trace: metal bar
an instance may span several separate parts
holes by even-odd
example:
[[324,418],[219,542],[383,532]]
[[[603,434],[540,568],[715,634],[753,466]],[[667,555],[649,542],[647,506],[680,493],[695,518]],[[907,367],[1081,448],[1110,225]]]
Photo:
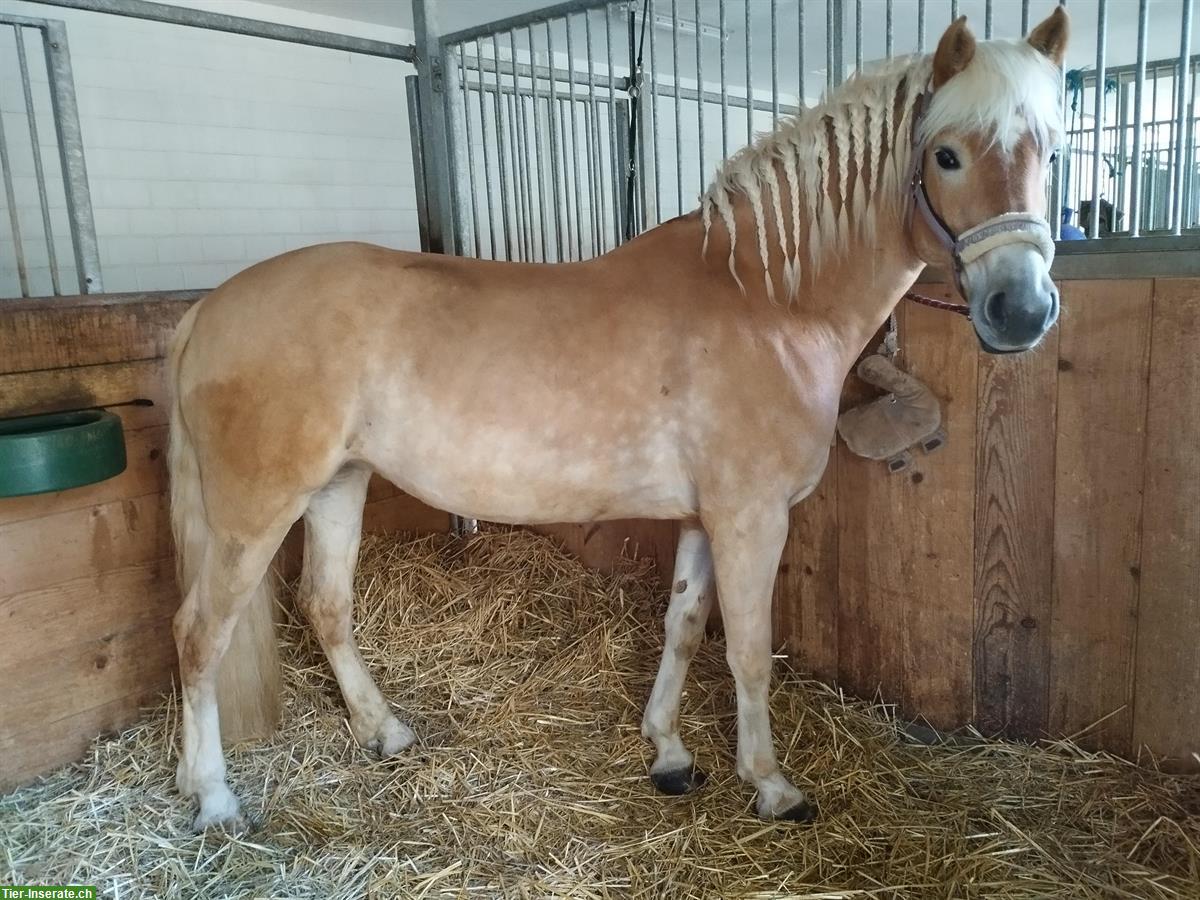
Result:
[[503,122],[503,101],[500,89],[501,85],[500,59],[498,38],[497,34],[492,34],[491,39],[493,54],[493,70],[497,89],[494,97],[495,129],[500,197],[500,211],[502,219],[502,229],[505,245],[505,260],[513,260],[513,240],[510,226],[509,213],[511,208],[509,204],[506,171],[505,138]]
[[986,0],[985,5],[985,39],[989,40],[992,39],[994,31],[993,19],[994,13],[993,4],[993,0]]
[[[546,217],[547,213],[545,198],[545,183],[542,144],[542,138],[536,80],[531,76],[531,89],[530,93],[532,110],[536,187],[536,206],[538,213],[539,233],[542,261],[546,262],[549,258],[548,247],[548,237]],[[535,59],[533,28],[531,24],[526,30],[531,65]]]
[[473,147],[473,136],[470,115],[470,101],[465,69],[465,46],[459,43],[457,56],[460,64],[460,84],[465,124],[465,136],[468,177],[470,192],[470,205],[474,254],[477,258],[481,256],[478,198]]
[[[481,141],[483,156],[484,181],[487,215],[487,228],[490,258],[498,259],[497,244],[494,227],[495,223],[495,215],[491,171],[489,141],[487,133],[486,96],[481,82],[479,93],[480,127]],[[481,63],[482,59],[482,44],[477,39],[474,43],[476,60]]]
[[451,192],[446,114],[442,95],[445,89],[441,45],[433,12],[436,4],[431,0],[413,0],[414,27],[417,41],[417,65],[423,122],[421,137],[423,144],[422,153],[427,181],[427,202],[430,252],[453,252]]
[[1183,201],[1184,169],[1185,158],[1184,151],[1188,142],[1184,134],[1185,121],[1187,116],[1188,94],[1188,87],[1191,70],[1189,55],[1191,36],[1193,0],[1183,0],[1181,19],[1181,41],[1176,80],[1178,89],[1176,120],[1176,139],[1174,149],[1175,165],[1172,189],[1172,203],[1171,226],[1172,234],[1177,235],[1181,234],[1184,216]]
[[678,0],[671,0],[672,10],[672,26],[673,66],[672,79],[674,90],[675,144],[677,193],[677,214],[683,214],[683,196],[682,155],[681,143],[682,139],[679,56],[678,25]]
[[1094,118],[1092,137],[1093,159],[1091,186],[1092,201],[1088,233],[1091,238],[1099,237],[1100,196],[1100,188],[1102,160],[1102,134],[1105,109],[1105,73],[1107,30],[1107,0],[1098,0],[1097,21],[1095,94],[1093,113]]
[[[553,205],[554,229],[554,240],[557,260],[561,262],[561,226],[558,202],[558,190],[554,135],[554,115],[553,92],[547,105],[547,124],[550,137],[550,166],[552,182],[550,193],[550,199]],[[538,96],[535,82],[533,94],[535,129],[538,152],[538,168],[539,198],[544,190],[544,178],[541,145],[541,128],[538,116]],[[549,261],[549,255],[546,251],[547,245],[547,233],[545,229],[545,204],[542,200],[541,205],[543,224],[542,236],[544,252],[544,261]],[[546,25],[548,60],[551,69],[553,69],[553,61],[550,42],[550,26],[547,21]],[[533,34],[531,29],[529,33],[531,59],[533,63]],[[555,84],[552,78],[549,85],[552,92]]]
[[[649,0],[650,27],[649,32],[650,49],[649,60],[650,85],[649,100],[651,119],[651,134],[653,142],[654,219],[655,224],[662,222],[662,206],[660,140],[658,109],[656,31],[654,27],[655,17],[655,0]],[[644,80],[642,89],[644,93]]]
[[19,219],[11,173],[11,169],[6,138],[3,125],[3,116],[0,116],[0,170],[2,174],[12,234],[12,239],[21,293],[22,298],[30,296],[28,276],[21,237]]
[[[1054,239],[1058,240],[1061,236],[1062,217],[1061,212],[1065,200],[1064,191],[1063,176],[1068,148],[1062,148],[1053,167],[1051,182],[1052,201],[1049,219]],[[1065,81],[1066,65],[1060,71],[1059,81],[1061,117],[1064,123],[1067,119],[1067,107]],[[1065,6],[1065,0],[1060,4]]]
[[697,90],[698,90],[697,104],[699,171],[699,193],[703,194],[707,185],[705,171],[704,101],[702,94],[704,85],[703,78],[703,72],[701,30],[700,26],[701,18],[700,0],[695,0],[695,10],[696,32],[695,37]]
[[[631,173],[628,154],[628,146],[622,142],[618,142],[615,148],[617,154],[615,163],[616,171],[620,172]],[[629,207],[628,200],[632,198],[632,191],[627,192],[621,191],[619,195],[617,209],[619,222],[629,222]],[[627,133],[630,126],[629,102],[621,99],[617,114],[617,118],[621,126]]]
[[[632,5],[628,17],[628,27],[630,118],[624,133],[628,136],[627,156],[630,150],[636,151],[636,157],[630,160],[637,165],[632,172],[632,183],[625,186],[626,194],[632,186],[637,188],[639,205],[632,207],[635,215],[624,223],[628,230],[624,235],[625,239],[630,239],[645,228],[650,215],[650,205],[647,192],[647,175],[649,171],[646,158],[647,133],[653,130],[653,123],[647,123],[647,118],[653,116],[654,91],[650,92],[650,102],[644,101],[645,67],[643,59],[647,26],[644,21],[639,34]],[[652,2],[645,0],[644,9],[652,9]],[[654,174],[655,191],[657,192],[657,173]],[[653,43],[653,29],[649,31]]]
[[[718,0],[718,12],[719,30],[722,36],[720,40],[719,55],[719,85],[721,117],[722,155],[726,158],[730,156],[728,136],[728,113],[729,107],[728,98],[727,61],[726,42],[723,37],[727,33],[726,0]],[[702,89],[703,85],[698,85],[698,89]]]
[[[594,181],[592,185],[592,203],[595,223],[594,234],[595,254],[605,251],[604,242],[607,229],[607,209],[603,199],[605,192],[604,179],[603,151],[601,146],[600,121],[596,106],[596,94],[594,88],[589,90],[588,96],[590,152],[594,154]],[[594,79],[594,54],[589,12],[584,12],[586,50],[589,78]]]
[[744,20],[745,28],[746,66],[745,72],[746,76],[747,120],[747,145],[752,144],[754,136],[753,125],[753,96],[752,73],[752,49],[751,42],[752,34],[751,23],[750,4],[748,0],[745,4],[745,16]]
[[955,21],[960,17],[959,0],[951,0],[951,22]]
[[844,0],[827,0],[835,7],[833,41],[833,47],[835,68],[834,77],[834,86],[840,85],[844,79],[845,71],[844,57],[845,53],[845,37],[844,33],[845,21],[845,13]]
[[410,137],[410,145],[415,182],[419,243],[422,251],[429,252],[428,206],[423,155],[421,102],[417,75],[406,75],[405,86],[409,115]]
[[55,20],[46,21],[46,30],[43,45],[62,174],[80,292],[86,294],[103,292],[103,284],[81,132],[65,23]]
[[[547,108],[547,115],[549,122],[551,165],[552,195],[554,207],[555,249],[556,260],[561,263],[564,259],[563,247],[564,243],[563,211],[560,199],[560,187],[565,194],[565,184],[560,184],[560,175],[559,156],[560,152],[559,119],[560,110],[556,90],[556,79],[552,74],[549,80],[549,102]],[[551,24],[547,20],[545,27],[549,68],[554,69],[554,50]]]
[[[47,249],[48,261],[53,293],[57,296],[62,294],[57,263],[42,155],[31,88],[27,57],[22,29],[21,25],[13,25],[14,36],[22,85],[42,220]],[[39,31],[39,39],[43,38]]]
[[826,0],[826,90],[830,92],[835,85],[835,70],[834,35],[835,31],[834,20],[834,0]]
[[885,51],[886,59],[891,60],[894,56],[894,0],[886,0],[886,8],[885,12],[886,24]]
[[855,0],[856,29],[855,32],[855,70],[861,72],[863,64],[863,0]]
[[514,30],[560,18],[565,19],[571,15],[588,11],[608,4],[611,0],[567,0],[529,12],[517,14],[450,33],[445,36],[446,42],[461,42],[510,30]]
[[511,145],[510,155],[512,180],[515,203],[514,207],[517,238],[516,242],[518,257],[521,261],[530,261],[532,255],[528,239],[525,195],[523,174],[524,170],[524,161],[520,143],[517,116],[517,104],[520,98],[515,92],[505,95],[505,103],[507,111],[508,135]]
[[466,216],[463,212],[463,195],[466,191],[466,186],[462,184],[462,160],[463,146],[466,142],[462,119],[455,108],[461,98],[457,83],[458,79],[458,68],[448,45],[442,45],[440,52],[443,75],[443,88],[441,92],[446,126],[446,165],[449,175],[450,197],[450,252],[460,255],[465,252],[466,240],[464,227]]
[[[573,78],[568,82],[568,100],[570,112],[572,153],[571,157],[575,198],[576,241],[577,259],[582,259],[582,203],[581,180],[579,167],[577,114]],[[572,75],[574,71],[574,57],[572,45],[572,36],[571,21],[568,16],[564,21],[566,32],[567,63]]]
[[780,113],[778,73],[777,6],[777,0],[771,0],[770,14],[771,18],[771,62],[772,84],[772,130],[776,127]]
[[805,106],[807,102],[805,83],[806,73],[805,48],[805,0],[798,0],[798,64],[799,70],[798,85],[799,95],[798,99],[801,106]]
[[[617,174],[625,172],[617,165],[617,134],[615,113],[614,68],[612,48],[611,9],[606,7],[604,11],[607,63],[607,72],[609,84],[609,102],[608,107],[610,167],[613,176],[611,180],[613,207],[614,247],[622,242],[624,216],[619,214],[624,194],[623,184],[618,182]],[[632,66],[629,75],[632,77]]]
[[918,53],[924,53],[926,42],[926,4],[927,0],[918,0],[917,11],[917,49]]
[[45,5],[102,13],[157,22],[198,28],[393,59],[415,63],[416,51],[413,45],[402,45],[218,13],[142,0],[32,0]]
[[1022,36],[1026,36],[1029,32],[1030,14],[1030,0],[1021,0],[1021,32]]
[[591,108],[587,101],[581,100],[584,105],[584,143],[588,169],[589,232],[591,237],[591,256],[597,256],[600,251],[600,232],[598,220],[595,154],[593,129],[594,119],[591,113]]
[[527,259],[532,262],[536,259],[533,221],[534,217],[534,203],[532,195],[532,185],[531,154],[529,150],[528,115],[525,99],[520,89],[520,80],[516,71],[517,49],[515,31],[510,31],[510,50],[513,67],[514,101],[516,113],[516,125],[518,132],[517,148],[520,155],[519,177],[522,187],[525,205],[525,216]]

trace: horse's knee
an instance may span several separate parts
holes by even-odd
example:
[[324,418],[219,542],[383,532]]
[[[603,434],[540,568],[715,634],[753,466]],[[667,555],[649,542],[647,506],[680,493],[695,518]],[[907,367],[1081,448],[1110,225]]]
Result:
[[760,653],[734,647],[729,647],[726,656],[729,667],[736,680],[740,683],[750,685],[758,685],[767,681],[770,677],[772,662],[770,653]]

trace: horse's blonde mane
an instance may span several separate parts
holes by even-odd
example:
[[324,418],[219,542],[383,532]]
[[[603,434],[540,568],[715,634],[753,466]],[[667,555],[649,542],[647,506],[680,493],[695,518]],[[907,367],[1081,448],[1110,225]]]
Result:
[[[739,196],[747,199],[756,224],[756,236],[768,297],[774,302],[767,217],[773,217],[778,248],[782,252],[784,288],[790,302],[800,287],[802,257],[815,273],[825,257],[845,247],[851,234],[870,236],[881,206],[909,203],[906,189],[914,150],[944,130],[983,132],[1008,151],[1028,131],[1042,148],[1058,144],[1062,134],[1060,75],[1051,61],[1024,41],[992,41],[979,44],[969,66],[937,90],[921,116],[914,143],[914,112],[932,77],[931,55],[896,60],[871,73],[856,75],[817,105],[790,118],[724,162],[700,201],[706,249],[714,215],[722,222],[730,239],[729,269],[740,289],[746,290],[735,266],[736,228],[734,204]],[[807,247],[800,247],[805,222],[808,228]],[[787,183],[787,211],[779,174]]]

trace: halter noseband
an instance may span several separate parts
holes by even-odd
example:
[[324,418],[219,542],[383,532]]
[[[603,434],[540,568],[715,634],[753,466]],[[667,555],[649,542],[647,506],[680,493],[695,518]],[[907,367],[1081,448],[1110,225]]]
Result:
[[[961,279],[967,265],[1000,246],[1012,243],[1029,243],[1037,248],[1049,266],[1054,257],[1054,243],[1049,223],[1042,217],[1028,212],[1010,212],[1001,214],[967,230],[957,237],[931,204],[923,178],[924,154],[918,140],[921,119],[928,108],[933,92],[928,88],[919,100],[912,131],[912,174],[910,185],[914,209],[918,211],[936,238],[953,258],[955,285],[960,295],[967,299]],[[924,303],[925,298],[910,294],[905,296]],[[930,303],[944,309],[949,305]],[[964,306],[963,313],[968,314]]]

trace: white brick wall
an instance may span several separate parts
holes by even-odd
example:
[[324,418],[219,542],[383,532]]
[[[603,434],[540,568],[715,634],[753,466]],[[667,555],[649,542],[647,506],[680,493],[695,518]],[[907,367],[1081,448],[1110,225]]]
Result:
[[[404,77],[413,67],[396,61],[9,0],[0,0],[0,12],[66,21],[106,291],[209,288],[249,265],[288,249],[329,240],[362,239],[415,250],[418,237]],[[34,295],[51,291],[12,36],[0,33],[0,107],[12,157],[23,240]],[[196,0],[187,5],[409,44],[411,33],[244,1]],[[32,40],[27,44],[35,78],[34,90],[60,261],[70,263],[69,240],[40,49]],[[19,295],[7,210],[0,206],[0,298]],[[64,290],[71,292],[76,282],[73,266],[63,265]]]

